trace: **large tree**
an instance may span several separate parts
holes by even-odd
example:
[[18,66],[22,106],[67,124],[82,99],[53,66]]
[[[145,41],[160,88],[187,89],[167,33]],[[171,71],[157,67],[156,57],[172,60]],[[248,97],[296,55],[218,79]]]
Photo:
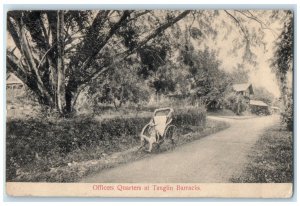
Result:
[[[147,46],[155,38],[190,13],[190,11],[172,11],[172,12],[117,10],[107,10],[103,11],[9,11],[7,15],[7,28],[9,36],[13,41],[14,47],[7,50],[7,64],[8,70],[16,74],[36,95],[40,103],[56,109],[62,114],[66,114],[71,112],[80,91],[100,75],[114,67],[114,65]],[[164,15],[165,17],[157,19],[157,15]]]
[[188,72],[186,78],[190,84],[190,96],[192,101],[196,100],[196,99],[206,106],[207,109],[217,109],[222,107],[226,92],[231,83],[230,76],[226,72],[222,70],[221,65],[221,61],[217,57],[217,55],[215,51],[208,48],[202,50],[196,51],[192,45],[187,44],[182,47],[181,54],[183,63],[187,68]]

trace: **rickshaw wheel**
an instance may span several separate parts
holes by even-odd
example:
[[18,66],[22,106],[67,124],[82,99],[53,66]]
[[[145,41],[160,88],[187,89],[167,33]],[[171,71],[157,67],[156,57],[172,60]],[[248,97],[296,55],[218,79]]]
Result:
[[179,136],[178,134],[178,130],[176,126],[174,125],[169,125],[166,130],[165,135],[165,139],[171,142],[172,146],[175,147],[177,145]]

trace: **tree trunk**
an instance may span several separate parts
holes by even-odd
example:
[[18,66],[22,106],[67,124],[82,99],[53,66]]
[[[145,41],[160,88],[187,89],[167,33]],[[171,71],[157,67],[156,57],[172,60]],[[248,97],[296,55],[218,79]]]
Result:
[[124,86],[122,83],[121,88],[121,92],[120,96],[119,109],[122,105],[124,100]]
[[21,53],[24,55],[25,59],[26,63],[27,62],[30,69],[31,74],[35,80],[37,87],[37,89],[41,95],[39,95],[39,100],[41,100],[41,103],[45,103],[45,104],[50,106],[51,108],[53,105],[53,100],[42,80],[40,75],[39,68],[37,68],[36,63],[35,63],[32,50],[29,44],[27,39],[25,25],[23,21],[23,13],[20,19],[20,23],[19,25],[16,21],[18,33],[20,34]]
[[64,113],[66,114],[70,114],[73,110],[73,106],[74,106],[72,103],[73,97],[72,92],[66,88],[66,93],[65,98],[66,102],[65,109]]
[[118,111],[118,107],[114,98],[113,103],[116,111]]
[[64,60],[64,15],[63,11],[59,10],[60,11],[57,11],[57,57],[57,106],[60,113],[63,114],[67,112],[66,109],[66,94],[65,79]]
[[287,106],[287,81],[286,74],[280,74],[282,75],[281,80],[281,94],[284,107],[285,109]]
[[157,104],[160,100],[160,96],[158,91],[155,92],[156,96],[156,102]]
[[240,103],[241,105],[240,100],[240,95],[238,95],[237,100],[237,115],[240,115]]

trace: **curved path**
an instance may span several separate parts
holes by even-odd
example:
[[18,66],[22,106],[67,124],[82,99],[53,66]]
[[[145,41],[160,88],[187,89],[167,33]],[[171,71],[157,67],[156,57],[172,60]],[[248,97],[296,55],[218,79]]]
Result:
[[172,151],[154,155],[148,158],[118,166],[117,168],[108,169],[84,178],[80,182],[109,183],[205,183],[224,183],[229,182],[230,178],[239,174],[247,163],[247,156],[251,150],[251,147],[255,144],[263,130],[279,121],[279,116],[268,116],[264,117],[235,119],[231,119],[224,117],[208,117],[212,119],[227,121],[231,124],[230,128],[176,148]]

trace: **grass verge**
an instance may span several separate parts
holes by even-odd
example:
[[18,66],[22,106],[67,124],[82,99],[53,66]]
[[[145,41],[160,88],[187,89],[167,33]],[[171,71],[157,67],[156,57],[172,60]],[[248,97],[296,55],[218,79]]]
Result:
[[[26,118],[20,119],[16,118],[12,119],[8,118],[6,128],[6,177],[7,181],[16,181],[29,182],[36,181],[40,182],[45,181],[64,181],[64,175],[56,175],[57,168],[61,168],[66,166],[75,165],[79,162],[91,161],[101,159],[105,161],[106,157],[120,152],[124,152],[133,148],[140,144],[139,135],[142,129],[151,119],[151,114],[139,114],[133,115],[122,115],[99,119],[93,116],[77,116],[68,119],[60,118]],[[181,134],[185,134],[193,127],[200,128],[204,128],[206,124],[206,112],[204,108],[200,107],[193,107],[191,108],[177,108],[173,115],[173,119],[172,124],[178,125],[186,130],[180,130]]]
[[[114,167],[120,164],[137,160],[169,150],[171,144],[165,143],[161,146],[160,150],[155,150],[150,154],[138,149],[139,141],[132,142],[132,147],[127,147],[127,149],[107,153],[101,152],[98,147],[91,147],[87,150],[77,150],[78,154],[73,152],[63,159],[69,160],[64,164],[57,166],[53,166],[45,170],[35,169],[31,170],[20,168],[21,171],[17,171],[17,176],[10,181],[33,182],[74,182],[78,181],[83,177],[92,173],[99,172],[104,169]],[[229,127],[229,124],[219,121],[211,120],[207,120],[205,127],[193,126],[182,128],[186,130],[179,140],[177,146],[196,140]],[[79,161],[70,161],[77,155],[76,159],[79,159]],[[80,158],[84,157],[86,154],[89,158],[84,158],[80,162]],[[91,154],[95,154],[95,158],[91,158],[90,159]],[[42,159],[39,164],[43,165]]]
[[251,155],[249,155],[249,163],[246,167],[241,176],[237,177],[231,179],[232,182],[239,183],[291,183],[293,178],[293,155],[293,149],[292,132],[285,129],[282,125],[277,124],[267,129],[261,136],[252,149]]

